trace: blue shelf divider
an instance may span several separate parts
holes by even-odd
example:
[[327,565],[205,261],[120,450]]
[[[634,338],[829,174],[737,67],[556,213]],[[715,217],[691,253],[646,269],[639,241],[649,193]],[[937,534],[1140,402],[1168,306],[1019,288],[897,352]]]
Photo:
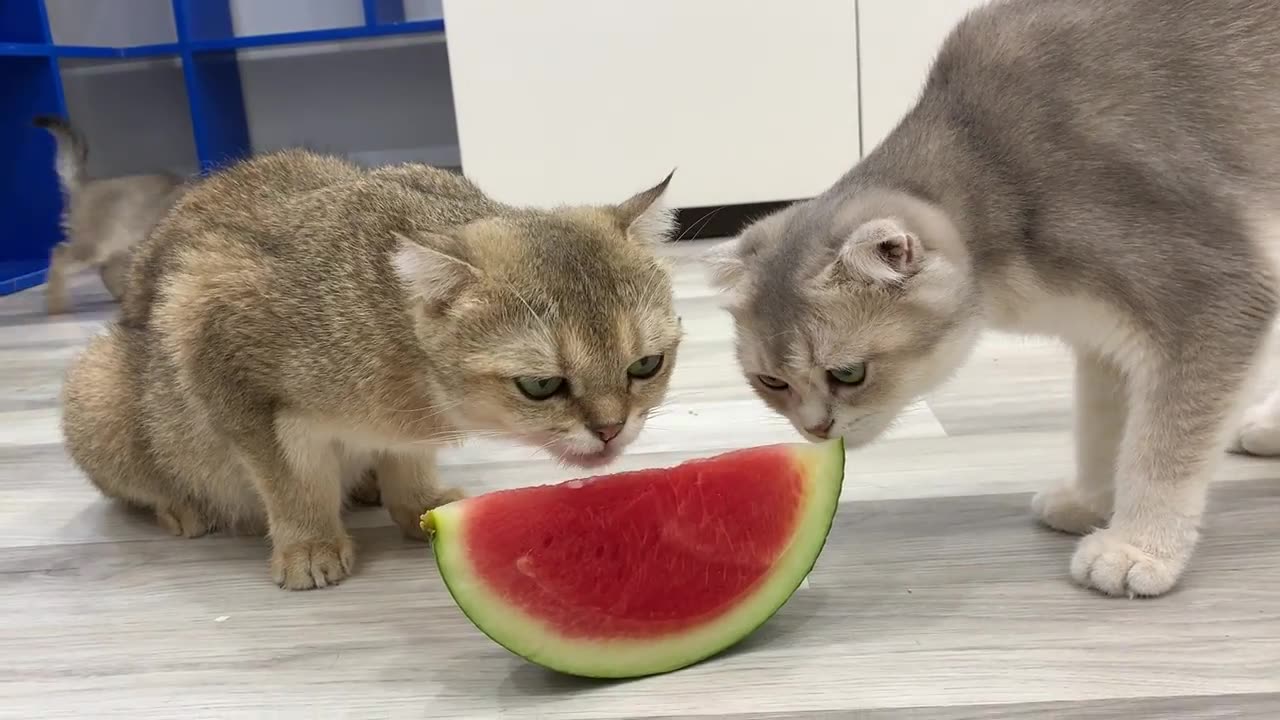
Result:
[[194,45],[202,41],[234,37],[233,21],[228,0],[213,3],[208,0],[173,0],[173,8],[182,61],[196,149],[202,171],[207,171],[227,162],[232,162],[250,153],[249,134],[235,49],[198,50]]
[[182,63],[199,166],[205,172],[249,155],[251,147],[236,51],[250,48],[444,32],[443,19],[407,21],[402,0],[362,0],[364,23],[356,26],[239,37],[235,36],[229,0],[172,0],[177,41],[172,43],[111,47],[54,44],[44,0],[0,0],[0,97],[4,110],[0,117],[0,216],[6,219],[0,230],[0,295],[6,295],[44,283],[50,249],[61,240],[60,216],[62,200],[53,165],[54,146],[48,134],[31,126],[32,117],[43,114],[67,115],[59,65],[59,59],[118,60],[152,57],[178,57]]

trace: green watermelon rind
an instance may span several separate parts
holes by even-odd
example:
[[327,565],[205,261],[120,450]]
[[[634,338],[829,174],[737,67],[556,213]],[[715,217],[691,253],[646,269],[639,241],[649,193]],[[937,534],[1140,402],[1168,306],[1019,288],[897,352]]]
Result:
[[494,642],[526,660],[564,674],[601,679],[623,679],[667,673],[701,662],[735,645],[761,627],[781,609],[808,576],[825,546],[838,506],[844,476],[845,454],[843,441],[839,438],[821,443],[786,445],[790,453],[811,465],[807,480],[812,488],[791,542],[771,573],[751,595],[721,617],[695,629],[660,639],[585,640],[561,636],[521,610],[494,597],[471,574],[460,543],[450,542],[457,535],[465,515],[465,501],[442,506],[424,516],[424,527],[430,527],[434,557],[450,594],[469,620]]

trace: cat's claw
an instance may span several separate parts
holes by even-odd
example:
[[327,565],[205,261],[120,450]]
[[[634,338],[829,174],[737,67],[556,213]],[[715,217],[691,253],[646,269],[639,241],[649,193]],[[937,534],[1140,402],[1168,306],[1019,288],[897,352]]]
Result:
[[291,590],[305,590],[336,585],[349,575],[354,564],[354,549],[350,538],[344,534],[325,540],[310,540],[290,544],[274,550],[271,563],[272,577],[280,587]]
[[422,515],[426,512],[440,506],[465,498],[466,494],[462,490],[454,488],[447,488],[434,491],[426,501],[410,505],[392,505],[388,507],[388,512],[407,538],[417,540],[427,540],[428,538],[421,524]]
[[1172,552],[1156,554],[1143,549],[1122,533],[1109,529],[1100,529],[1080,540],[1071,562],[1070,569],[1073,579],[1079,584],[1115,597],[1153,597],[1167,593],[1175,586],[1191,554],[1190,548],[1180,548]]

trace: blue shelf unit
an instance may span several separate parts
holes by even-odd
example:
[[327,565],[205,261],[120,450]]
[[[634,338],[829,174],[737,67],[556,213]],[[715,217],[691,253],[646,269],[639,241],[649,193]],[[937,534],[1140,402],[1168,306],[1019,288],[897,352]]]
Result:
[[443,19],[406,20],[403,0],[363,0],[363,25],[261,35],[235,36],[229,0],[172,0],[177,42],[116,47],[55,44],[44,0],[0,0],[0,93],[4,109],[0,116],[0,171],[3,175],[0,203],[0,296],[44,284],[50,249],[62,239],[59,218],[63,201],[52,162],[54,149],[50,136],[30,124],[36,115],[68,116],[59,63],[63,59],[114,61],[143,58],[178,58],[182,66],[195,146],[200,168],[205,172],[249,155],[251,148],[236,51],[253,48],[444,32]]

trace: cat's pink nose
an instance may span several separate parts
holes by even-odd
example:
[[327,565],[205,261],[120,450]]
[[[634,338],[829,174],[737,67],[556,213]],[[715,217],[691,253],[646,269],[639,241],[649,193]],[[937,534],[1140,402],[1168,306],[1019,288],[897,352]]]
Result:
[[826,421],[827,422],[805,428],[807,432],[812,435],[819,438],[826,439],[834,423],[834,419],[830,419]]
[[591,431],[605,443],[610,442],[620,434],[624,426],[622,423],[613,423],[604,425],[592,426]]

